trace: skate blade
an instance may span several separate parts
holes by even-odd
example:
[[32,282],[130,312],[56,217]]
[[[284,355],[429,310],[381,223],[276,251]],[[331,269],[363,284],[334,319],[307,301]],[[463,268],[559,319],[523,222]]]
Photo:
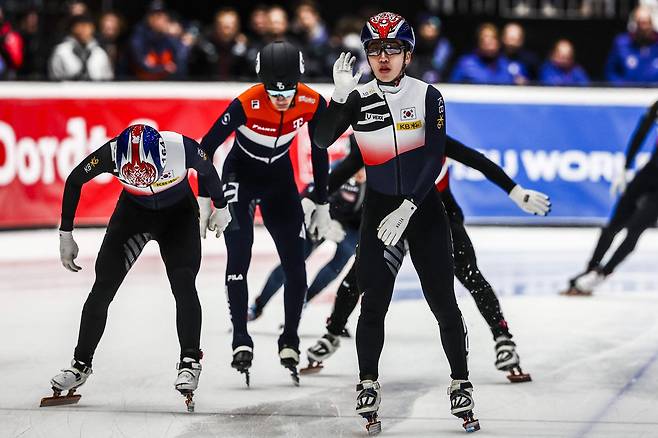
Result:
[[481,429],[480,428],[479,420],[475,419],[473,420],[468,420],[464,422],[463,426],[466,432],[468,433],[472,433]]
[[366,429],[368,433],[369,436],[377,435],[382,432],[381,431],[381,422],[377,420],[366,425]]
[[237,368],[236,369],[236,370],[245,376],[245,382],[247,387],[249,388],[250,386],[250,373],[248,368],[243,369]]
[[582,297],[588,296],[586,297],[592,296],[592,291],[582,291],[576,288],[572,287],[559,293],[562,296],[584,296]]
[[47,407],[64,405],[77,404],[81,397],[81,394],[73,394],[75,395],[55,396],[41,398],[40,407]]
[[185,402],[187,409],[188,412],[194,412],[195,406],[195,404],[193,398],[193,392],[188,392],[190,393],[185,394],[186,399]]
[[511,383],[516,383],[531,382],[532,380],[531,375],[526,373],[524,373],[519,369],[517,370],[510,370],[510,374],[506,376]]
[[323,364],[320,362],[310,362],[308,366],[299,370],[299,374],[302,375],[318,374],[323,368]]

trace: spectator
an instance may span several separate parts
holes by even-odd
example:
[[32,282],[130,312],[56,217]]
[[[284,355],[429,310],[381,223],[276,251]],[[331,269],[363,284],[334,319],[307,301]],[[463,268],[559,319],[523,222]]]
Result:
[[317,5],[314,0],[303,0],[297,7],[295,12],[296,16],[295,22],[293,26],[300,41],[300,48],[304,55],[306,77],[330,77],[332,72],[325,68],[325,60],[330,51],[330,48],[328,43],[329,37],[327,29],[321,18]]
[[607,62],[605,72],[607,80],[615,84],[648,83],[658,82],[658,40],[657,35],[653,28],[651,10],[644,6],[640,6],[633,10],[628,27],[628,32],[617,36],[614,41]]
[[67,19],[77,16],[89,15],[89,10],[87,5],[84,1],[80,0],[71,0],[66,3],[66,13]]
[[169,35],[171,22],[162,2],[158,0],[154,0],[150,5],[144,22],[140,23],[134,31],[130,41],[130,49],[132,69],[139,80],[156,80],[175,79],[184,77],[186,71],[189,52],[180,39]]
[[267,36],[269,29],[269,13],[268,15],[269,8],[265,5],[261,4],[253,8],[250,17],[250,33],[248,37],[251,42],[261,47],[266,44]]
[[18,72],[19,79],[42,79],[46,74],[46,67],[49,50],[46,45],[43,28],[40,24],[40,17],[37,8],[29,8],[19,22],[18,30],[24,43],[24,61]]
[[555,45],[551,52],[549,59],[543,65],[540,71],[539,79],[542,85],[554,85],[558,86],[573,85],[588,85],[590,81],[587,74],[582,67],[575,62],[575,55],[573,46],[571,42],[565,39],[560,39]]
[[363,71],[360,82],[365,83],[372,79],[372,73],[367,60],[360,36],[364,21],[363,19],[352,15],[344,15],[336,24],[333,35],[330,40],[330,47],[331,51],[325,61],[325,67],[327,71],[332,72],[335,61],[342,52],[350,52],[356,59],[354,71]]
[[500,54],[500,44],[497,27],[490,23],[484,23],[478,28],[477,35],[477,48],[473,53],[463,56],[458,60],[455,68],[452,73],[451,81],[480,84],[506,84],[511,85],[516,83],[516,78],[507,58]]
[[240,20],[237,11],[232,8],[223,8],[216,13],[212,30],[207,38],[200,38],[193,53],[192,72],[195,76],[208,76],[220,80],[229,80],[252,75],[248,72],[247,51],[247,37],[240,32]]
[[523,27],[515,22],[506,24],[503,29],[501,41],[502,43],[502,52],[510,62],[510,68],[512,73],[515,77],[517,83],[525,83],[531,79],[536,79],[540,62],[538,56],[534,53],[524,48],[525,40],[525,32]]
[[445,38],[440,36],[441,30],[441,23],[438,17],[433,16],[429,16],[421,20],[418,29],[418,36],[413,56],[413,61],[406,69],[411,76],[419,78],[428,83],[436,83],[444,79],[447,72],[447,68],[450,57],[452,53],[452,48],[450,42]]
[[19,33],[15,32],[9,22],[4,18],[4,11],[0,5],[0,79],[15,79],[17,71],[20,69],[23,63],[23,40]]
[[108,80],[113,79],[113,73],[110,61],[106,53],[98,44],[94,37],[95,27],[93,19],[86,15],[79,15],[71,18],[69,29],[69,34],[62,43],[56,46],[49,63],[49,78],[59,80]]
[[115,76],[120,70],[124,70],[120,66],[124,61],[122,56],[124,49],[123,35],[124,31],[124,23],[121,17],[116,12],[104,12],[99,19],[99,36],[98,34],[99,43],[106,52],[110,60]]

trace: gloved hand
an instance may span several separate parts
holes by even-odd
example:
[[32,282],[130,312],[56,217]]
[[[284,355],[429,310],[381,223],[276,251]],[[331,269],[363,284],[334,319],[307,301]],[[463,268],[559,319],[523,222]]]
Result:
[[59,230],[60,250],[60,258],[63,266],[67,269],[73,272],[77,272],[82,269],[80,266],[76,265],[74,261],[78,257],[79,248],[72,235],[72,231],[63,231]]
[[346,235],[345,231],[341,223],[335,220],[331,220],[326,234],[324,235],[324,239],[332,241],[336,243],[343,241]]
[[399,207],[383,219],[380,223],[378,229],[377,237],[387,246],[396,245],[404,232],[412,215],[418,207],[410,201],[405,199]]
[[211,199],[208,197],[203,197],[199,196],[197,199],[199,207],[199,220],[200,236],[205,239],[206,237],[206,231],[209,225],[209,220],[212,211],[211,206]]
[[333,69],[333,76],[335,87],[331,99],[338,103],[345,103],[349,95],[356,87],[363,73],[359,70],[353,77],[352,72],[353,65],[357,59],[348,52],[342,52],[341,54],[334,64]]
[[624,193],[627,187],[628,182],[633,178],[632,172],[625,169],[623,169],[616,174],[611,183],[610,190],[610,196],[614,198],[615,197]]
[[301,203],[304,215],[304,223],[306,228],[309,229],[311,222],[312,216],[315,210],[316,206],[315,202],[308,198],[305,197],[301,199]]
[[228,205],[223,208],[215,209],[211,215],[208,221],[208,229],[211,231],[216,231],[216,237],[219,238],[228,225],[232,219],[229,209]]
[[521,186],[517,184],[508,195],[517,205],[521,209],[526,212],[536,215],[545,216],[551,211],[551,203],[548,196],[540,192],[525,189]]
[[329,202],[324,204],[315,204],[315,209],[312,215],[310,224],[308,230],[311,235],[317,235],[317,239],[325,238],[330,226],[331,218],[329,212],[330,206]]

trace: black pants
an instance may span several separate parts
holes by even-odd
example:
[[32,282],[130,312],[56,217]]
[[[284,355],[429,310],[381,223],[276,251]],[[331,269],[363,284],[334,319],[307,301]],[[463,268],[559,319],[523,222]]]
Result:
[[[512,336],[509,331],[507,323],[503,316],[499,302],[491,286],[483,276],[477,265],[477,258],[471,241],[465,229],[463,212],[450,192],[445,190],[442,194],[442,198],[448,217],[452,236],[454,251],[455,275],[462,284],[472,295],[481,314],[489,326],[494,339],[501,335]],[[356,268],[354,264],[342,281],[337,292],[332,313],[328,320],[327,327],[328,332],[337,336],[341,334],[344,329],[350,315],[358,303],[359,293],[356,282]]]
[[[634,249],[642,233],[648,228],[655,224],[658,219],[658,156],[654,155],[651,160],[638,172],[616,204],[613,214],[608,224],[603,228],[591,259],[588,265],[588,270],[600,269],[603,274],[610,275],[615,269]],[[628,230],[624,240],[603,267],[599,266],[612,243],[615,236],[624,228]]]
[[224,165],[225,196],[228,200],[232,220],[224,234],[227,250],[226,286],[233,328],[232,348],[245,345],[253,347],[253,342],[247,330],[248,294],[247,276],[252,254],[254,213],[256,205],[260,206],[263,222],[274,241],[285,277],[284,288],[284,329],[278,341],[279,347],[288,346],[298,350],[299,342],[297,331],[307,288],[304,251],[305,233],[301,203],[294,179],[291,162],[286,156],[269,165],[244,156],[240,150],[234,147]]
[[[442,344],[450,365],[452,379],[468,379],[466,336],[465,326],[455,298],[453,285],[454,265],[449,227],[445,211],[438,193],[432,190],[418,207],[411,219],[403,236],[408,242],[411,259],[418,274],[425,298],[438,322]],[[398,207],[402,201],[400,197],[384,195],[368,189],[366,194],[359,246],[357,253],[356,271],[359,290],[363,291],[360,316],[358,322],[356,340],[361,379],[378,379],[378,364],[384,341],[384,320],[391,300],[395,278],[404,254],[400,244],[396,247],[386,247],[377,237],[377,228],[382,219]]]
[[197,202],[191,195],[170,207],[158,210],[146,209],[128,198],[122,193],[110,220],[95,265],[96,279],[83,308],[78,341],[74,356],[78,360],[90,365],[95,351],[104,331],[109,306],[125,277],[148,241],[153,240],[158,242],[176,304],[176,324],[182,357],[200,358],[201,309],[195,285],[196,276],[200,267],[201,251]]

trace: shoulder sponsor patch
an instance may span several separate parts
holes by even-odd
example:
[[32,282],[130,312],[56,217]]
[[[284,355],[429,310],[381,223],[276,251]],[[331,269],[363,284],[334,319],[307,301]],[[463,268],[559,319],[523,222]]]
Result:
[[227,125],[230,123],[230,119],[231,119],[230,113],[227,112],[222,116],[221,123],[226,126]]
[[90,159],[90,160],[84,167],[85,172],[88,173],[98,164],[100,160],[96,157],[95,156]]
[[314,104],[316,103],[316,99],[312,97],[304,95],[300,95],[298,99],[301,102],[309,103],[310,104]]
[[385,114],[377,114],[366,112],[365,115],[365,120],[368,121],[372,120],[375,121],[384,121],[387,115]]
[[251,108],[254,109],[259,109],[260,107],[260,101],[258,100],[251,100]]
[[402,122],[398,122],[396,125],[396,130],[400,131],[405,130],[413,130],[421,128],[423,124],[421,120],[412,120],[414,121]]

